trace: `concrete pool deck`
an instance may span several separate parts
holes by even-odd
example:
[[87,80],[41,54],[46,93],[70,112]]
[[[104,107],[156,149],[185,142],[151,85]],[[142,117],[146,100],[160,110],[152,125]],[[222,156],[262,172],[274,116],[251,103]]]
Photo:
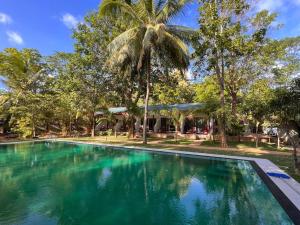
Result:
[[53,142],[63,142],[67,143],[80,144],[91,145],[121,149],[135,150],[137,149],[145,151],[155,152],[167,154],[173,154],[185,156],[195,157],[204,157],[217,158],[239,160],[245,160],[251,163],[258,174],[287,213],[291,218],[295,224],[300,224],[300,183],[299,183],[291,177],[289,179],[274,177],[266,174],[270,172],[275,172],[285,174],[280,168],[270,161],[266,159],[247,157],[234,156],[217,154],[199,153],[195,152],[172,150],[166,150],[162,149],[150,148],[131,146],[121,146],[117,145],[94,142],[77,141],[57,139],[45,139],[43,140],[21,141],[20,142],[0,143],[0,145],[15,144],[35,142],[42,142],[46,141]]

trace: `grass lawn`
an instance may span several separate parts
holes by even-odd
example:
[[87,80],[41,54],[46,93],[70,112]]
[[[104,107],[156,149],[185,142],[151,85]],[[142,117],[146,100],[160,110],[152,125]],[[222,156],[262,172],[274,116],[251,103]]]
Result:
[[174,144],[172,145],[177,144],[175,145],[180,144],[185,145],[189,145],[194,143],[193,140],[185,139],[178,139],[177,141],[173,139],[167,139],[169,140],[164,140],[160,141],[160,143],[165,144]]
[[204,153],[217,154],[249,157],[262,158],[268,159],[285,171],[300,183],[300,174],[296,174],[293,169],[292,152],[286,149],[281,150],[277,150],[275,146],[271,144],[265,143],[260,143],[260,147],[257,151],[253,151],[254,146],[255,148],[255,143],[250,143],[246,142],[240,143],[229,143],[230,149],[222,149],[218,147],[220,145],[216,142],[210,142],[206,141],[202,142],[197,142],[192,140],[180,139],[177,142],[173,139],[169,139],[149,138],[147,145],[142,144],[141,139],[128,139],[124,136],[118,136],[117,138],[113,136],[105,137],[101,136],[92,138],[91,137],[67,138],[67,140],[81,141],[101,143],[108,144],[114,144],[122,146],[129,146],[144,147],[174,150],[188,151]]
[[[287,148],[283,147],[281,149],[277,149],[277,145],[274,143],[264,143],[262,142],[258,144],[258,149],[262,150],[277,151],[283,151],[287,152],[289,151]],[[255,142],[250,142],[250,141],[248,142],[230,142],[228,143],[229,147],[241,149],[248,148],[255,148]],[[221,146],[219,142],[209,141],[203,141],[201,145],[204,146],[217,147]]]

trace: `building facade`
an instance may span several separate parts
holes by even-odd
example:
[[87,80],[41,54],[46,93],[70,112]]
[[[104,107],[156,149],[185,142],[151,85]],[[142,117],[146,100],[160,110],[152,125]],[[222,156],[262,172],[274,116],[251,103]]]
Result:
[[[196,103],[190,103],[188,104],[158,105],[150,105],[147,120],[147,131],[150,136],[159,137],[163,137],[174,136],[175,133],[180,136],[187,138],[199,139],[208,137],[216,127],[214,127],[214,121],[206,115],[201,112],[204,104]],[[105,113],[101,111],[97,112],[96,115],[99,119],[100,122],[96,125],[96,130],[100,131],[104,131],[111,129],[117,132],[128,132],[129,126],[126,122],[128,116],[127,109],[124,107],[108,108],[109,113],[114,115],[114,121],[105,120]],[[139,116],[135,116],[133,129],[136,136],[140,136],[143,129],[143,114]],[[143,106],[141,106],[141,111],[143,110]]]

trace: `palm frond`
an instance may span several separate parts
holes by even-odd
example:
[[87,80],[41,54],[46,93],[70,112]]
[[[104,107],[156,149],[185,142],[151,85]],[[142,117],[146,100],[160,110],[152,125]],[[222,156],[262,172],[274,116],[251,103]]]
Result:
[[163,60],[167,60],[177,68],[180,69],[187,69],[187,68],[189,64],[189,54],[188,49],[184,42],[174,35],[171,34],[166,31],[164,31],[164,36],[159,42],[157,47],[163,52],[162,57],[163,55]]
[[138,31],[138,28],[136,27],[134,27],[122,33],[112,40],[110,44],[108,46],[108,50],[110,54],[113,52],[117,51],[126,44],[135,36]]
[[149,21],[150,14],[149,13],[146,6],[145,0],[141,0],[132,5],[132,7],[136,13],[141,19],[142,20],[147,23],[147,21]]
[[103,0],[103,1],[100,6],[99,10],[99,14],[102,16],[115,14],[118,10],[130,16],[135,19],[140,23],[143,23],[143,21],[135,11],[132,6],[121,0]]
[[156,18],[158,23],[165,23],[167,22],[181,12],[184,6],[188,3],[194,1],[192,0],[168,0],[159,12],[157,13]]
[[140,51],[142,48],[142,43],[145,30],[141,29],[140,29],[131,39],[117,50],[113,52],[112,53],[109,57],[105,64],[105,66],[111,69],[113,69],[117,67],[123,68],[127,65],[125,64],[132,64],[136,65],[139,58]]
[[172,34],[177,36],[178,37],[182,40],[188,43],[189,42],[191,41],[191,38],[197,35],[197,31],[191,28],[183,26],[173,25],[167,25],[166,28],[167,31]]
[[155,16],[157,16],[159,12],[162,8],[166,2],[166,0],[158,0],[155,7]]
[[140,0],[144,3],[145,7],[145,8],[148,14],[149,18],[153,18],[154,16],[154,8],[155,10],[154,6],[155,8],[154,4],[154,0]]

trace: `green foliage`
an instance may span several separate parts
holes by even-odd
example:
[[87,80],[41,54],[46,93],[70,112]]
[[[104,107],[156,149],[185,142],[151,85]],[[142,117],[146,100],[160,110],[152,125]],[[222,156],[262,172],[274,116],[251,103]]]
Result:
[[204,107],[204,112],[210,115],[215,115],[216,117],[217,112],[220,107],[218,84],[213,76],[209,76],[205,78],[204,79],[201,83],[197,84],[194,86],[196,94],[194,99],[197,103],[198,102],[204,103],[205,109]]
[[136,65],[139,64],[139,69],[143,68],[145,57],[149,57],[147,53],[150,49],[158,54],[161,59],[170,63],[177,68],[184,69],[188,66],[188,52],[187,48],[180,38],[183,36],[186,37],[192,34],[191,29],[179,26],[167,26],[168,21],[180,12],[183,7],[188,1],[174,2],[168,2],[168,1],[160,5],[153,1],[146,2],[155,7],[150,7],[142,1],[126,3],[127,2],[120,1],[104,0],[100,7],[100,15],[106,15],[110,16],[118,14],[127,22],[126,31],[122,33],[113,40],[108,47],[110,55],[109,61],[108,63],[112,66],[118,65],[122,68],[130,64]]
[[153,93],[152,98],[154,102],[154,104],[169,104],[188,103],[193,102],[193,99],[195,95],[195,91],[193,85],[188,82],[187,79],[180,74],[179,71],[173,71],[175,72],[171,73],[167,76],[162,77],[159,81],[153,85]]
[[0,73],[4,76],[6,85],[8,90],[5,94],[9,99],[9,106],[8,111],[11,115],[10,124],[16,125],[14,130],[21,133],[26,136],[35,136],[35,132],[38,126],[42,125],[45,120],[45,111],[51,111],[51,103],[47,101],[52,91],[51,89],[53,80],[47,73],[47,67],[41,55],[36,50],[30,49],[25,49],[21,51],[11,48],[9,49],[5,49],[0,55]]
[[274,93],[271,87],[270,86],[270,81],[266,79],[261,79],[254,82],[245,97],[245,101],[243,106],[244,108],[244,112],[248,113],[250,117],[249,119],[253,119],[255,122],[257,121],[261,123],[264,119],[268,119],[268,115],[270,115],[270,110],[269,106],[274,97]]
[[79,97],[80,112],[85,116],[83,118],[88,126],[88,130],[91,130],[91,135],[94,136],[95,122],[95,113],[98,109],[107,107],[107,100],[109,97],[108,93],[111,86],[111,77],[104,65],[104,64],[107,59],[107,51],[106,49],[111,37],[111,33],[110,33],[113,23],[109,18],[102,18],[96,13],[92,13],[85,17],[85,23],[79,25],[78,29],[75,31],[73,36],[76,40],[75,47],[75,52],[69,64],[70,72],[74,77],[76,84],[76,92]]
[[297,153],[297,149],[299,145],[300,139],[300,79],[298,76],[289,86],[288,88],[283,88],[281,87],[276,90],[275,94],[275,98],[271,102],[270,107],[273,111],[275,117],[279,123],[281,128],[283,129],[288,138],[288,140],[293,147],[293,151],[294,167],[299,173],[300,169],[300,164]]
[[17,132],[21,134],[23,138],[31,137],[32,135],[32,127],[30,117],[25,117],[27,116],[19,118],[17,123],[15,127],[12,130]]
[[112,129],[108,129],[107,131],[107,135],[110,136],[112,136],[113,132],[114,133]]
[[291,83],[288,88],[284,88],[280,87],[275,91],[275,97],[270,103],[271,110],[275,112],[275,116],[276,116],[282,125],[286,124],[290,122],[297,124],[296,128],[299,129],[298,131],[300,132],[300,85],[300,78],[296,78]]

